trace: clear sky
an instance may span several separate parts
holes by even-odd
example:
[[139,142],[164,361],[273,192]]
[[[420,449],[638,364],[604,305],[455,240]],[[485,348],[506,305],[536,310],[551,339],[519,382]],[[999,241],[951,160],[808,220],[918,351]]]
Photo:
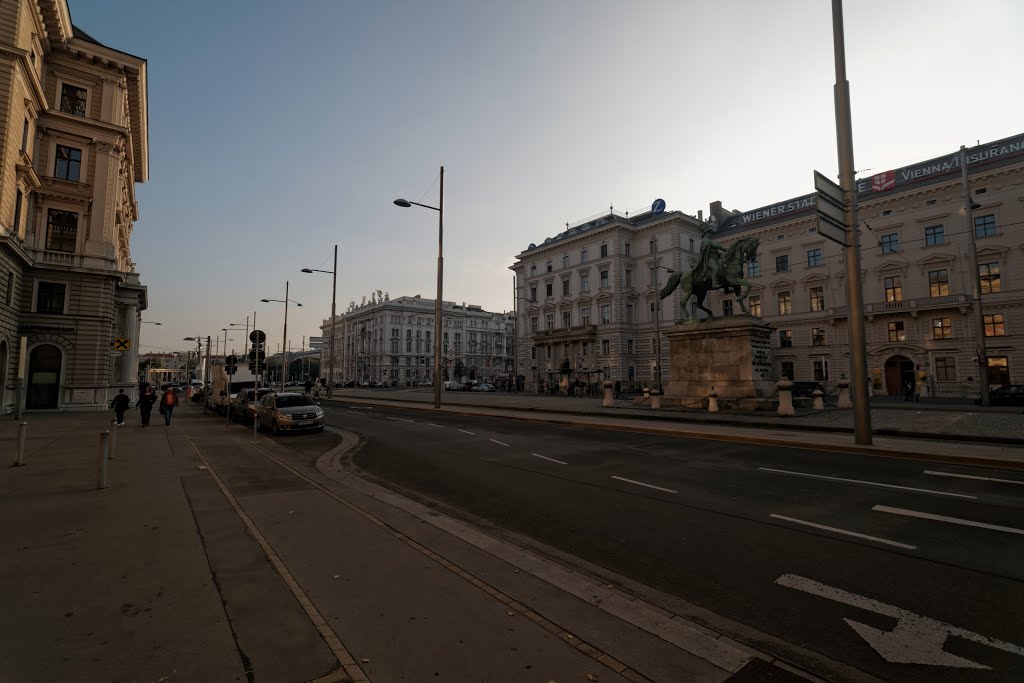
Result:
[[[330,269],[333,244],[339,243],[338,311],[376,290],[434,298],[438,218],[434,211],[393,206],[396,196],[436,205],[438,166],[445,165],[445,299],[500,311],[512,309],[512,265],[515,255],[572,223],[608,209],[642,211],[657,197],[691,215],[720,199],[728,209],[751,209],[812,191],[812,169],[836,176],[831,3],[825,0],[515,0],[289,0],[69,0],[73,22],[101,42],[149,60],[150,180],[137,188],[141,216],[133,231],[132,251],[151,301],[142,338],[143,351],[185,349],[184,336],[214,334],[256,310],[273,350],[281,338],[282,304],[259,304],[259,298],[284,298],[285,280],[292,281],[288,332],[294,349],[330,314],[330,277],[300,274],[301,267]],[[845,7],[848,75],[851,84],[856,167],[868,175],[1023,132],[1024,3],[1019,0],[848,0]]]

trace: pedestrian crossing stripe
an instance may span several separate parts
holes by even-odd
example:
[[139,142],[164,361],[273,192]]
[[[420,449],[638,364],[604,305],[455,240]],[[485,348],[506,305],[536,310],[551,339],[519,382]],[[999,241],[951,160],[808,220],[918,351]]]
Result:
[[113,338],[111,344],[112,349],[116,351],[128,351],[130,348],[130,338]]

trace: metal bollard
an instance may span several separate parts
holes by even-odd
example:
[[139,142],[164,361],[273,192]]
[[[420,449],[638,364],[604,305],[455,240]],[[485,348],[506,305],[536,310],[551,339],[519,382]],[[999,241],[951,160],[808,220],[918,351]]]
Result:
[[108,487],[107,482],[107,464],[110,442],[110,431],[105,431],[100,433],[99,459],[98,468],[97,489],[104,489]]
[[29,423],[22,421],[19,426],[18,443],[14,466],[23,466],[25,463],[27,428]]
[[712,386],[710,391],[707,397],[708,401],[708,413],[715,413],[719,412],[718,395],[717,391]]

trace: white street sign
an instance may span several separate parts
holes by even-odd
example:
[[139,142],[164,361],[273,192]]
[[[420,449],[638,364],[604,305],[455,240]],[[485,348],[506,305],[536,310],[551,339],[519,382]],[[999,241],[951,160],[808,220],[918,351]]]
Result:
[[887,661],[895,663],[918,664],[959,668],[990,669],[991,667],[946,652],[943,648],[946,639],[951,635],[1024,657],[1024,647],[984,636],[926,617],[920,616],[906,610],[820,583],[811,579],[787,573],[776,580],[776,584],[868,611],[897,619],[896,628],[887,632],[844,617],[844,621]]
[[823,236],[845,247],[846,245],[846,232],[845,228],[832,222],[824,216],[819,214],[817,217],[817,232]]

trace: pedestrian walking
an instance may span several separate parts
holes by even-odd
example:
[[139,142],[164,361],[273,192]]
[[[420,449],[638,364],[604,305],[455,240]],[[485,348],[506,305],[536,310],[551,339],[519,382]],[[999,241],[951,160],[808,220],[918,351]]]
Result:
[[313,392],[315,400],[319,400],[322,388],[322,385],[319,378],[318,378],[313,386]]
[[119,389],[118,395],[113,398],[111,402],[111,407],[115,410],[116,425],[124,425],[124,415],[126,411],[130,406],[130,398],[125,394],[123,389]]
[[621,384],[619,380],[616,380],[614,387],[614,398],[619,400],[621,393]]
[[141,419],[141,423],[143,427],[150,425],[151,413],[154,405],[158,399],[152,386],[147,385],[141,394],[137,405],[140,411]]
[[304,384],[304,390],[306,395],[309,395],[312,387],[313,386],[311,380],[307,379],[306,380]]
[[913,381],[907,380],[905,384],[904,391],[904,401],[908,402],[913,400],[914,392],[914,386]]
[[164,392],[160,400],[160,413],[165,417],[165,426],[169,426],[171,423],[172,414],[174,409],[178,404],[178,400],[172,389]]

